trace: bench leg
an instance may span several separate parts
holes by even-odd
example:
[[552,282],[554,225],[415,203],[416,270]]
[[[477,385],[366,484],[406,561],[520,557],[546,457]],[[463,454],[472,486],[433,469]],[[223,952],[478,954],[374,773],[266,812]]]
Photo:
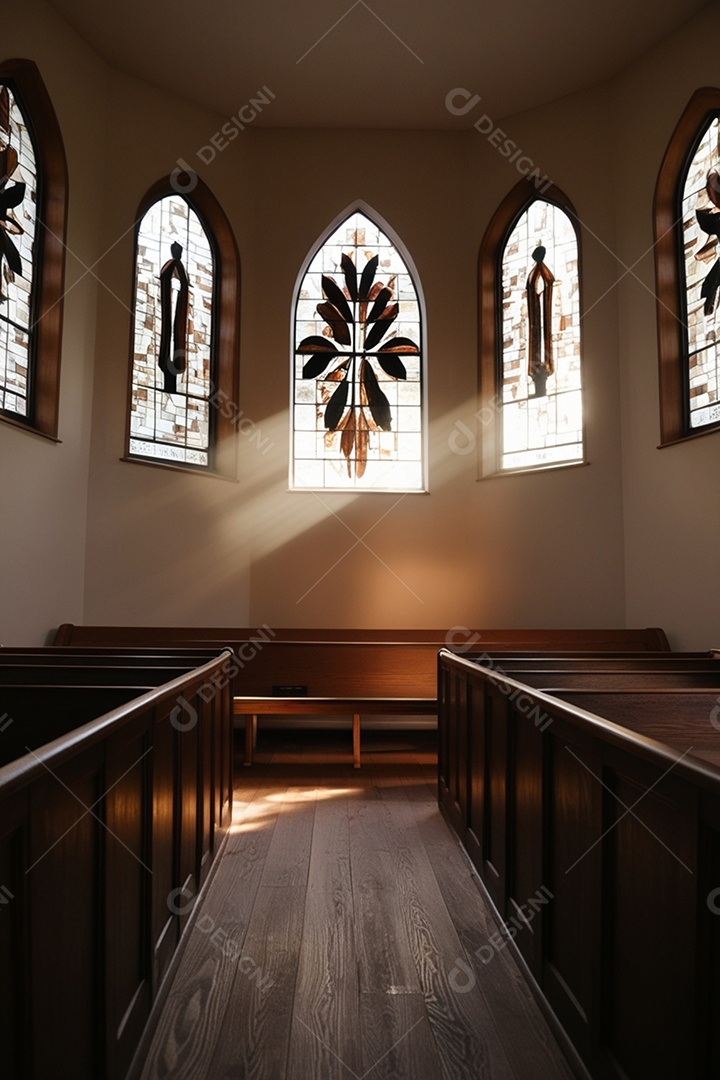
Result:
[[354,768],[360,768],[360,714],[356,713],[353,716],[353,764]]
[[250,715],[246,714],[245,719],[245,759],[244,764],[247,768],[253,764],[253,753],[257,737],[257,715]]

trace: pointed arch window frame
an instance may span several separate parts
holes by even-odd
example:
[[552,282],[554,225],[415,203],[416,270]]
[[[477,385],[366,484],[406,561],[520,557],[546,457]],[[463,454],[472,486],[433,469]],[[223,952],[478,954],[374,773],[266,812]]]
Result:
[[0,84],[7,85],[21,106],[33,144],[37,169],[37,201],[36,214],[38,230],[33,255],[33,288],[31,302],[32,337],[29,357],[30,379],[28,416],[24,417],[4,411],[0,412],[0,421],[57,442],[58,437],[63,317],[65,282],[65,262],[68,198],[68,168],[60,126],[51,100],[37,65],[32,60],[16,58],[0,62]]
[[[533,202],[544,201],[556,206],[567,215],[573,226],[577,245],[579,310],[580,323],[583,315],[582,247],[578,216],[573,204],[561,189],[551,182],[540,194],[531,178],[522,178],[506,195],[491,218],[481,243],[478,266],[479,298],[478,409],[476,414],[479,436],[477,441],[479,478],[519,475],[578,467],[588,464],[585,410],[583,406],[582,431],[582,460],[554,462],[516,468],[504,468],[502,464],[503,316],[502,263],[506,244],[517,223]],[[583,372],[582,343],[581,337],[580,368]]]
[[711,120],[720,116],[720,87],[702,87],[694,92],[684,110],[669,140],[659,171],[654,194],[653,213],[656,290],[660,432],[659,449],[695,438],[715,433],[720,429],[720,422],[694,429],[690,427],[688,412],[688,345],[683,288],[685,273],[681,235],[682,221],[681,203],[685,178],[702,137]]
[[[231,479],[237,476],[237,425],[243,414],[239,404],[239,362],[238,353],[240,306],[240,264],[239,253],[232,227],[222,207],[208,186],[195,174],[174,173],[155,182],[141,199],[135,217],[133,246],[128,384],[124,461],[151,466]],[[175,196],[183,198],[198,217],[208,238],[214,259],[214,280],[211,381],[210,407],[211,411],[209,461],[208,465],[198,465],[130,453],[135,330],[138,240],[139,228],[147,212],[162,199]]]
[[[351,493],[355,495],[372,494],[376,495],[425,494],[429,493],[428,456],[429,439],[428,430],[428,375],[427,352],[427,321],[425,300],[418,270],[406,246],[392,227],[376,210],[359,198],[336,215],[311,246],[300,268],[293,288],[290,324],[290,401],[289,464],[288,471],[290,492],[297,493],[319,491]],[[300,298],[300,289],[313,260],[330,238],[354,213],[362,213],[389,239],[401,258],[411,278],[418,306],[420,334],[420,386],[421,460],[421,486],[414,488],[402,487],[382,488],[362,485],[339,487],[302,486],[295,483],[295,382],[297,309]]]

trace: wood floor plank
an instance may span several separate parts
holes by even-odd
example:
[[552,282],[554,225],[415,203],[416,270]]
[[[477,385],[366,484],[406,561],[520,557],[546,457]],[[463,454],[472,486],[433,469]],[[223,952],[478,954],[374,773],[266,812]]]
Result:
[[383,821],[385,811],[377,787],[368,785],[362,800],[353,804],[349,821],[349,834],[353,892],[356,914],[355,923],[360,991],[391,994],[418,994],[421,990],[410,947],[398,889],[393,873],[393,861]]
[[264,886],[280,887],[295,886],[305,886],[308,872],[315,812],[316,787],[297,785],[288,787],[278,799],[281,804],[281,811],[272,836],[266,858],[262,882]]
[[230,994],[225,1019],[225,1030],[212,1062],[210,1076],[221,1078],[240,1076],[260,1080],[275,1080],[286,1075],[290,1031],[292,1024],[297,973],[302,940],[306,895],[316,808],[315,786],[289,785],[276,800],[280,808],[265,857],[262,875],[243,945],[243,954],[253,962],[247,973],[238,969]]
[[391,795],[385,800],[386,828],[394,845],[395,874],[398,880],[407,933],[420,981],[432,1032],[439,1054],[443,1076],[453,1080],[486,1080],[511,1080],[513,1073],[483,996],[475,984],[460,994],[452,980],[452,975],[464,951],[434,875],[410,806],[403,792],[399,797],[394,786]]
[[[480,889],[475,872],[452,832],[439,812],[436,803],[426,800],[411,786],[406,788],[415,821],[419,829],[438,884],[464,950],[463,958],[466,967],[459,966],[454,982],[463,987],[474,979],[483,996],[517,1080],[571,1080],[573,1074],[523,975],[509,950],[489,946],[490,939],[499,932],[499,927]],[[517,1032],[527,1033],[525,1038],[517,1038]]]
[[435,1080],[442,1075],[442,1067],[422,996],[418,995],[375,993],[361,994],[360,1009],[360,1024],[362,1031],[362,1066],[357,1074],[368,1080]]
[[[358,1023],[359,997],[354,931],[354,909],[348,845],[347,800],[339,798],[335,803],[318,801],[307,890],[302,945],[300,953],[287,1076],[309,1076],[316,1080],[334,1080],[339,1074],[351,1076],[361,1073],[360,1033]],[[338,813],[339,805],[344,811],[344,817]],[[343,841],[340,851],[338,847],[341,836]]]
[[248,925],[263,872],[274,825],[282,805],[279,801],[266,802],[260,797],[250,801],[242,817],[236,814],[233,820],[261,824],[260,828],[238,834],[235,852],[227,855],[227,845],[193,922],[174,981],[174,987],[165,1004],[142,1075],[142,1080],[156,1080],[168,1076],[182,1080],[196,1080],[207,1075],[218,1041],[222,1038],[224,1018],[233,984],[239,969],[245,974],[259,971],[257,963],[243,948]]
[[572,1074],[510,952],[478,952],[498,928],[474,872],[437,808],[436,772],[424,733],[415,751],[404,733],[391,741],[369,732],[367,764],[353,771],[345,732],[339,732],[336,746],[324,731],[304,752],[302,733],[294,732],[289,742],[269,731],[251,771],[239,766],[233,825],[220,862],[210,879],[153,1040],[141,1080],[479,1080],[570,1080]]
[[[483,930],[481,917],[470,918],[467,913],[480,911],[485,906],[477,904],[477,887],[469,874],[463,874],[431,852],[431,858],[436,868],[444,898],[464,946],[466,963],[474,975],[518,1080],[569,1080],[573,1075],[560,1050],[556,1040],[511,952],[507,948],[499,949],[487,943],[497,932],[497,924],[489,911],[485,911]],[[526,1034],[524,1038],[516,1038],[518,1030]],[[456,978],[461,983],[464,977],[462,971]]]
[[281,1080],[286,1077],[289,1037],[292,1024],[298,963],[302,938],[305,902],[305,883],[287,886],[260,886],[243,947],[244,954],[252,958],[254,968],[246,973],[238,969],[229,994],[221,1039],[217,1042],[207,1076],[217,1080],[240,1078],[244,1080]]

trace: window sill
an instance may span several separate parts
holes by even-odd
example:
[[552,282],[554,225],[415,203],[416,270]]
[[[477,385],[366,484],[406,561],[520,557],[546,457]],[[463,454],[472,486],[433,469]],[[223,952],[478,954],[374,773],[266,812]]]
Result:
[[210,467],[196,466],[129,455],[123,455],[119,460],[123,462],[153,467],[168,471],[212,478],[237,483],[237,478]]

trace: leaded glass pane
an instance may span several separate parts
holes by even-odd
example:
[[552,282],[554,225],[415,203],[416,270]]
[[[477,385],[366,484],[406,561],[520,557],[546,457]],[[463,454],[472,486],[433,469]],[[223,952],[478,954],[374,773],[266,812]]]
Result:
[[31,368],[34,324],[33,305],[33,290],[35,270],[37,189],[38,185],[36,157],[26,118],[18,101],[8,85],[0,85],[0,409],[9,414],[25,418],[30,416]]
[[583,461],[583,434],[580,351],[580,315],[577,237],[569,216],[556,205],[539,199],[532,202],[510,233],[502,255],[501,462],[502,469],[523,469]]
[[720,274],[720,252],[718,248],[718,234],[720,230],[720,183],[717,178],[720,167],[720,126],[717,116],[707,126],[689,166],[682,194],[682,243],[684,255],[684,297],[687,334],[687,399],[690,428],[697,428],[720,422],[720,404],[718,397],[720,366],[718,330],[717,293]]
[[[195,211],[181,195],[170,195],[155,202],[141,219],[137,235],[132,388],[129,454],[182,464],[202,466],[210,465],[211,421],[214,261],[209,239]],[[187,313],[181,333],[177,329],[178,306],[182,307],[184,284]],[[167,363],[161,365],[164,339],[168,341]],[[162,302],[164,280],[167,299]]]
[[424,491],[422,360],[422,321],[418,293],[408,266],[389,237],[363,213],[358,211],[349,216],[314,254],[302,279],[296,301],[293,382],[293,487],[387,491]]

